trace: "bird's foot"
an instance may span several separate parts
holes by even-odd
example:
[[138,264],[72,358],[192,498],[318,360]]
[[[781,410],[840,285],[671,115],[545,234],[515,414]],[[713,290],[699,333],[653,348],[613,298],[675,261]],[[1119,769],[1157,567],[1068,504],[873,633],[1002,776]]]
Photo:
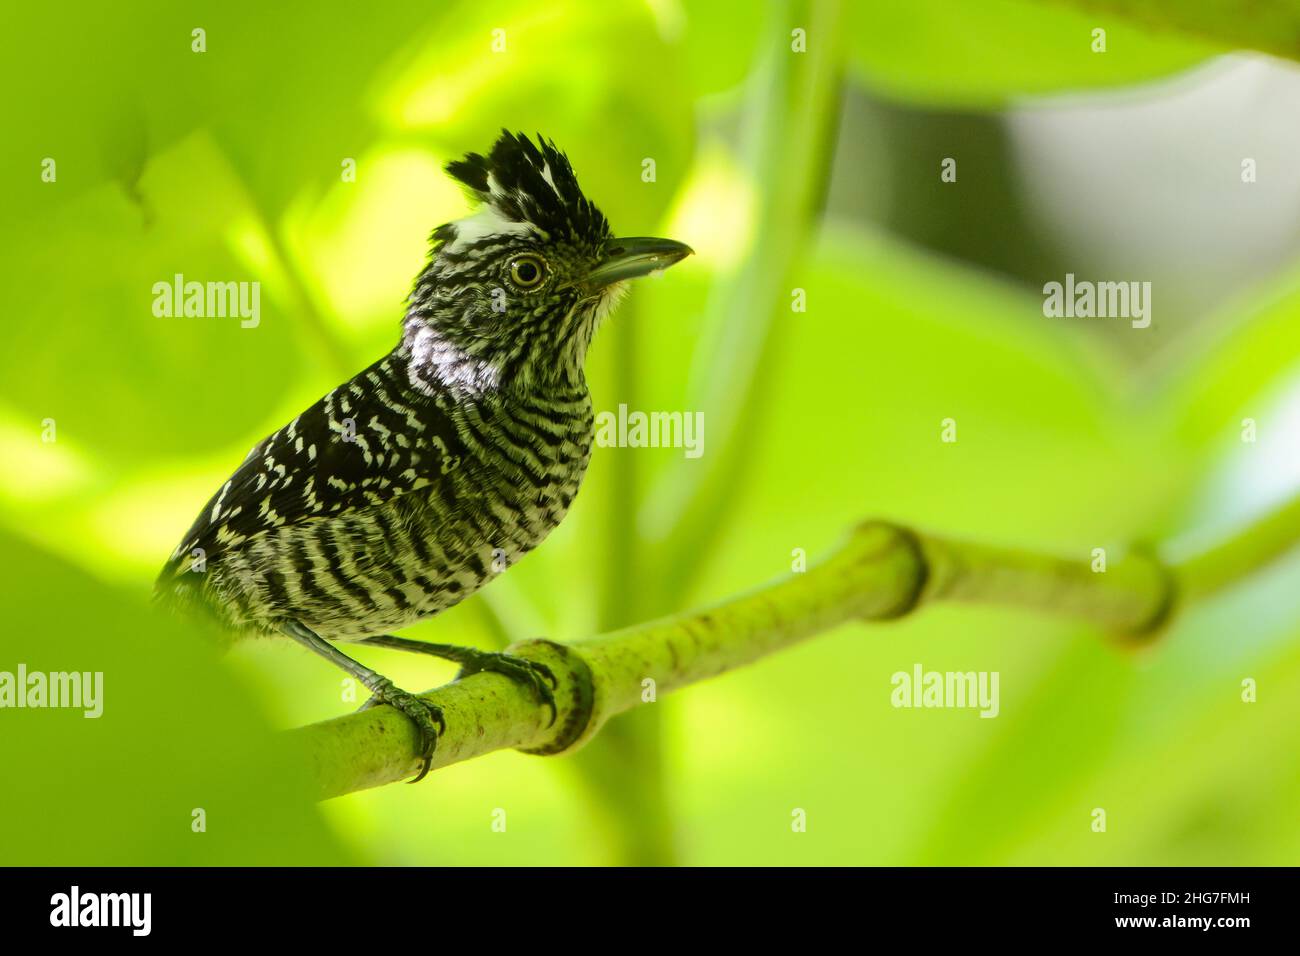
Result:
[[446,731],[446,725],[441,708],[436,704],[396,687],[385,678],[370,686],[373,695],[361,706],[360,711],[384,704],[391,706],[408,716],[416,725],[420,736],[419,755],[423,760],[423,765],[418,775],[409,782],[416,783],[423,779],[430,770],[432,758],[438,737]]
[[550,724],[554,723],[558,716],[552,688],[558,686],[558,682],[551,670],[543,664],[521,657],[505,653],[485,651],[459,645],[437,644],[389,635],[377,635],[362,639],[363,644],[435,656],[461,664],[459,678],[486,671],[499,673],[532,689],[539,701],[551,710]]
[[457,658],[462,665],[457,679],[484,671],[499,673],[532,689],[539,701],[550,709],[551,714],[550,725],[557,719],[557,710],[552,688],[558,688],[558,682],[553,673],[546,665],[522,657],[500,652],[482,651],[465,647],[463,657]]

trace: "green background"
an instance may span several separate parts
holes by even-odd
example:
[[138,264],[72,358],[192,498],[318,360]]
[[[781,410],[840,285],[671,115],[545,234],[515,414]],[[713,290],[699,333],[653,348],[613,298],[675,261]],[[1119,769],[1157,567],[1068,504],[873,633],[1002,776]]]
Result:
[[[491,647],[540,634],[564,641],[719,599],[789,572],[795,548],[815,559],[860,519],[878,515],[947,534],[1088,558],[1092,548],[1213,537],[1281,498],[1298,483],[1300,256],[1291,245],[1201,309],[1178,290],[1204,263],[1134,264],[1093,278],[1157,278],[1154,325],[1043,318],[1041,284],[1087,261],[1066,235],[1043,239],[1044,199],[1031,197],[1006,135],[1010,116],[1073,95],[1105,110],[1195,79],[1207,59],[1240,47],[1295,55],[1296,4],[1164,3],[897,2],[835,5],[655,3],[136,4],[133,13],[91,4],[6,6],[0,65],[7,103],[0,269],[6,303],[0,362],[0,669],[104,671],[105,713],[0,710],[0,864],[259,864],[1287,864],[1300,858],[1300,647],[1294,558],[1181,619],[1157,646],[1126,654],[1086,627],[1014,610],[942,606],[900,623],[846,626],[754,667],[679,692],[612,724],[579,755],[557,759],[503,752],[439,771],[419,786],[390,786],[317,805],[274,731],[344,713],[339,673],[287,642],[260,642],[218,657],[198,627],[157,619],[147,608],[152,579],[202,503],[257,440],[395,344],[402,303],[435,226],[468,211],[440,166],[511,128],[554,137],[618,232],[688,241],[698,256],[639,286],[598,336],[588,364],[595,407],[704,411],[706,453],[695,461],[672,449],[599,449],[570,519],[533,555],[490,588],[408,635]],[[892,708],[890,675],[919,663],[929,670],[1000,672],[1001,714]],[[151,286],[179,272],[191,279],[262,282],[262,321],[154,318]],[[1153,171],[1118,151],[1101,167],[1195,208],[1199,188],[1176,151]],[[357,656],[412,690],[450,679],[451,667],[371,649]],[[1297,175],[1276,165],[1245,186],[1234,155],[1221,179],[1267,207]],[[1139,226],[1123,199],[1100,191],[1096,206],[1118,245]],[[942,157],[958,157],[958,182],[939,183]],[[1244,417],[1258,421],[1258,442],[1240,441]],[[958,442],[939,442],[943,419],[957,421]],[[57,160],[57,182],[41,182],[42,158]],[[1107,52],[1090,50],[1095,27],[1107,29]],[[1240,700],[1245,678],[1258,682],[1258,702]],[[807,811],[807,833],[791,831],[794,808]],[[206,30],[206,53],[191,51],[193,28]],[[790,310],[793,288],[806,290],[807,311]]]

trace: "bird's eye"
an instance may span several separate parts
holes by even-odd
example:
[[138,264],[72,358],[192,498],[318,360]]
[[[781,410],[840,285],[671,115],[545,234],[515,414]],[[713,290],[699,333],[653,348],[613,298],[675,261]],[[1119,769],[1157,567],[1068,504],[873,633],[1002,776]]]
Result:
[[546,274],[545,264],[541,257],[534,255],[521,255],[512,260],[509,267],[510,277],[513,284],[522,290],[529,290],[534,289],[541,285],[545,278]]

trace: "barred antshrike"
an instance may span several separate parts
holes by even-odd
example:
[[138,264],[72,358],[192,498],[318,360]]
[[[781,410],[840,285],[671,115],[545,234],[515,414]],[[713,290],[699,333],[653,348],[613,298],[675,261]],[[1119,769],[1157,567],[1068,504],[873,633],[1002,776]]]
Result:
[[593,412],[582,365],[596,325],[622,294],[627,280],[670,266],[692,252],[680,242],[648,238],[614,239],[604,216],[582,193],[567,157],[550,143],[504,132],[487,156],[472,153],[446,167],[483,205],[472,215],[434,230],[432,254],[410,294],[400,341],[391,352],[257,444],[202,511],[159,577],[158,594],[176,605],[205,607],[235,635],[286,635],[345,669],[372,692],[366,706],[389,703],[409,716],[421,730],[422,779],[445,723],[439,709],[340,652],[330,641],[351,641],[435,655],[461,663],[463,673],[494,669],[529,684],[554,718],[553,677],[544,666],[508,655],[405,639],[387,634],[458,603],[541,542],[564,517],[587,468],[593,436]]

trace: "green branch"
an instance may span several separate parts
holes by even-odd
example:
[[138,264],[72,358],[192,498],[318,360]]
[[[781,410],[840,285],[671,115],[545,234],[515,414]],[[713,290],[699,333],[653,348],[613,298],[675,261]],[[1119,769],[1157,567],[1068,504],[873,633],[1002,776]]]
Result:
[[[1181,606],[1221,589],[1286,553],[1300,538],[1300,496],[1217,547],[1177,564],[1162,563],[1154,554],[1138,551],[1096,573],[1087,559],[1069,560],[929,536],[886,522],[863,523],[825,562],[780,582],[706,610],[633,626],[567,646],[540,639],[514,644],[511,652],[546,663],[558,678],[556,722],[548,727],[547,713],[525,689],[499,674],[478,673],[423,695],[441,706],[448,725],[433,758],[434,769],[509,747],[545,755],[574,750],[595,735],[608,719],[663,694],[749,663],[849,620],[893,620],[934,601],[979,602],[1021,606],[1085,621],[1122,640],[1136,642],[1152,638]],[[379,707],[287,732],[287,742],[311,762],[322,799],[406,779],[418,771],[415,728],[403,715],[389,707]]]

